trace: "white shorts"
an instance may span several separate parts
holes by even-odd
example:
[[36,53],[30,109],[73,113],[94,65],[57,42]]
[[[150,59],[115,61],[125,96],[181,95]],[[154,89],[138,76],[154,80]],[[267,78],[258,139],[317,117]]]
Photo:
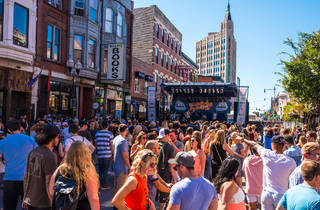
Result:
[[261,204],[261,195],[257,194],[247,194],[247,199],[248,203],[252,203],[257,202]]

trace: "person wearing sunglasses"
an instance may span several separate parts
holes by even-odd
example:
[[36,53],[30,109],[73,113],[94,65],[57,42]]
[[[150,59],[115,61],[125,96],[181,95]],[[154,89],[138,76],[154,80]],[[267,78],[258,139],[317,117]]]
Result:
[[145,144],[147,141],[147,135],[144,131],[140,131],[138,135],[137,135],[135,139],[135,143],[132,145],[130,155],[130,159],[133,160],[136,154],[140,151],[144,149],[145,145]]
[[171,188],[170,194],[170,198],[167,210],[188,210],[192,209],[203,210],[216,210],[218,205],[217,196],[216,190],[212,183],[206,179],[196,173],[194,169],[194,163],[195,163],[193,155],[189,152],[180,152],[176,154],[175,159],[170,159],[168,163],[175,165],[174,168],[182,179]]
[[149,192],[147,182],[147,174],[155,171],[157,164],[157,159],[155,154],[151,150],[145,149],[138,152],[133,161],[131,168],[131,172],[128,177],[124,184],[116,194],[112,201],[112,205],[119,209],[126,209],[147,210],[155,210],[155,206],[149,197]]
[[[318,143],[314,142],[308,142],[303,146],[301,150],[302,154],[302,161],[310,160],[314,160],[320,162],[320,146]],[[301,169],[302,164],[301,164],[290,174],[289,181],[289,188],[291,188],[302,183],[303,181],[303,179]],[[318,192],[320,192],[320,189],[318,189]]]

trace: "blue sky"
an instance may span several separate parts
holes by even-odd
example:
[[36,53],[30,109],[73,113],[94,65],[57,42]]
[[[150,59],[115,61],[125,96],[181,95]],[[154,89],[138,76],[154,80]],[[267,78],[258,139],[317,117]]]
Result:
[[[234,25],[235,36],[237,43],[237,75],[241,80],[241,85],[249,86],[249,93],[250,111],[255,111],[256,108],[263,109],[270,108],[270,99],[273,95],[273,91],[268,91],[264,94],[264,89],[273,89],[277,84],[280,77],[274,73],[281,71],[280,59],[286,59],[285,55],[279,55],[280,52],[292,52],[283,42],[287,37],[296,40],[298,32],[305,32],[310,33],[320,29],[320,0],[230,0],[231,11],[231,15]],[[195,61],[195,48],[196,42],[206,36],[208,32],[213,32],[220,31],[220,24],[224,18],[228,0],[134,0],[135,8],[149,6],[154,4],[158,6],[162,11],[183,35],[182,50]],[[277,92],[282,91],[281,87],[276,86]]]

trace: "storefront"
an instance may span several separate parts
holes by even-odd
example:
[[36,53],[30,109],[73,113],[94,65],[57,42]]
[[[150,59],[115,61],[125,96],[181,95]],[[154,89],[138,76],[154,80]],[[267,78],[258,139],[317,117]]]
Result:
[[26,86],[27,82],[32,78],[32,74],[28,72],[12,69],[4,68],[0,70],[0,117],[3,121],[7,121],[10,117],[17,118],[17,120],[21,116],[26,114],[29,120],[31,116],[31,87]]
[[48,76],[41,76],[39,80],[38,99],[37,116],[41,117],[47,114],[51,114],[57,117],[67,117],[65,116],[72,117],[74,114],[74,109],[76,108],[75,99],[74,100],[76,94],[74,89],[72,83],[64,82],[56,79],[52,79],[48,84]]
[[105,88],[101,86],[96,86],[95,91],[95,98],[93,106],[95,116],[102,116],[105,114],[115,118],[120,119],[120,117],[125,118],[130,115],[129,114],[129,109],[130,101],[126,100],[130,95],[128,89],[110,85],[106,85],[108,86]]

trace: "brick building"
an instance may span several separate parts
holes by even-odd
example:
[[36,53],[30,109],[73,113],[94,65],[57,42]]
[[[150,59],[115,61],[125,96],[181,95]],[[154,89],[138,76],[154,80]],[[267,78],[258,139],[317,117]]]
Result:
[[146,112],[147,104],[146,106],[147,98],[147,87],[149,86],[153,86],[155,85],[153,77],[154,74],[152,65],[149,64],[141,60],[134,57],[132,58],[131,79],[131,85],[130,89],[131,95],[131,116],[137,118],[146,118]]
[[134,9],[134,19],[133,42],[133,56],[143,61],[152,66],[154,80],[157,85],[158,95],[158,99],[160,96],[160,84],[163,82],[183,82],[182,71],[179,70],[178,66],[182,65],[181,51],[182,45],[182,34],[160,10],[157,6],[153,5],[153,6],[142,8],[138,8]]
[[[67,13],[69,8],[69,1],[37,1],[37,28],[36,37],[37,41],[36,46],[36,55],[34,65],[35,69],[39,72],[42,71],[41,75],[38,81],[34,86],[33,100],[36,105],[36,110],[37,116],[42,116],[48,113],[53,114],[60,114],[66,116],[72,116],[72,99],[71,95],[72,85],[72,77],[67,74],[67,68],[66,64],[67,60],[67,46],[68,24],[68,17]],[[49,84],[51,88],[47,88]]]
[[[160,101],[165,99],[161,98],[161,92],[160,84],[168,82],[183,82],[183,72],[178,66],[183,66],[188,64],[182,60],[182,34],[170,21],[155,4],[151,6],[143,8],[138,8],[134,9],[133,44],[133,57],[134,57],[152,66],[153,75],[152,76],[157,88],[157,107],[161,107],[158,111],[162,111],[166,108]],[[190,77],[188,77],[186,82],[190,82]],[[193,73],[197,73],[196,69]]]

